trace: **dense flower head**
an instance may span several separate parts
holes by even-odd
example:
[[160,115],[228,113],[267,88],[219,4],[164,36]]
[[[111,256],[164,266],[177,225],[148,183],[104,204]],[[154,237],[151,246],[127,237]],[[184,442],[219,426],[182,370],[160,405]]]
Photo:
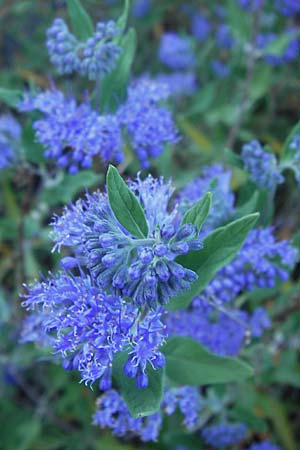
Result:
[[174,32],[167,32],[162,35],[161,39],[160,44],[158,55],[161,62],[170,68],[176,70],[187,69],[191,68],[195,66],[195,56],[190,42],[187,38],[183,37],[178,34]]
[[172,73],[161,73],[156,76],[156,81],[166,84],[169,88],[170,96],[175,97],[179,97],[187,95],[192,95],[196,90],[197,86],[196,77],[193,72],[174,72]]
[[232,262],[228,264],[222,269],[218,273],[205,289],[206,294],[216,297],[219,301],[228,302],[232,300],[240,293],[244,291],[251,291],[255,288],[270,288],[275,286],[277,281],[286,281],[289,277],[289,272],[293,267],[296,262],[297,254],[296,249],[291,246],[289,241],[285,240],[281,241],[276,241],[272,228],[259,229],[259,228],[250,231],[243,246]]
[[207,37],[211,30],[211,26],[210,22],[206,19],[206,17],[199,13],[195,14],[194,14],[192,19],[191,28],[192,33],[200,42],[204,41]]
[[129,137],[130,143],[140,162],[143,168],[149,167],[149,159],[158,157],[163,152],[164,148],[167,143],[175,143],[178,139],[178,135],[171,112],[167,110],[165,106],[160,105],[160,102],[166,99],[171,94],[166,83],[151,80],[148,78],[142,78],[131,84],[128,89],[127,101],[120,107],[117,113],[118,120],[121,126],[124,127]]
[[281,447],[278,446],[267,440],[259,443],[255,443],[251,445],[245,449],[243,450],[281,450]]
[[78,104],[74,98],[65,96],[62,92],[55,89],[34,96],[26,95],[19,108],[23,111],[39,110],[43,115],[42,118],[34,121],[33,128],[36,133],[36,138],[45,148],[45,157],[55,159],[60,167],[67,168],[70,173],[75,173],[81,168],[88,168],[92,166],[93,158],[97,157],[105,163],[112,161],[120,162],[123,158],[122,147],[122,140],[121,131],[117,119],[112,115],[100,115],[92,109],[88,102]]
[[[107,294],[95,285],[90,277],[81,275],[75,276],[63,271],[49,279],[28,287],[23,306],[33,313],[31,317],[39,317],[39,323],[30,323],[23,330],[23,341],[39,341],[43,345],[51,345],[56,353],[60,355],[63,360],[63,367],[68,370],[76,369],[80,372],[82,381],[89,385],[99,380],[100,389],[105,390],[111,388],[112,362],[115,354],[120,351],[127,351],[129,355],[124,371],[127,375],[136,379],[139,387],[145,387],[148,383],[146,371],[148,362],[155,368],[160,368],[165,364],[164,357],[158,349],[163,342],[165,337],[164,326],[161,321],[162,311],[150,312],[142,323],[139,322],[139,310],[130,303],[125,301],[120,296]],[[66,264],[70,266],[70,260]]]
[[67,74],[78,73],[83,76],[86,76],[92,80],[103,77],[114,69],[117,61],[121,53],[121,48],[113,41],[120,32],[114,21],[102,22],[97,23],[95,33],[84,42],[78,40],[69,30],[67,25],[64,20],[60,18],[56,18],[51,26],[47,31],[47,46],[51,62],[53,63],[61,74]]
[[277,163],[275,155],[269,151],[263,149],[259,142],[254,140],[246,144],[242,147],[241,155],[245,169],[249,174],[251,179],[259,186],[263,188],[272,190],[276,188],[277,184],[281,184],[284,180]]
[[14,118],[13,116],[6,114],[0,115],[0,170],[5,168],[11,166],[15,159],[18,151],[18,146],[20,146],[21,134],[22,130],[18,122]]
[[[197,277],[193,271],[184,268],[173,260],[179,255],[187,253],[192,250],[201,248],[201,242],[193,225],[176,226],[175,219],[176,210],[169,214],[166,209],[173,191],[170,184],[165,184],[163,179],[154,180],[150,175],[143,183],[138,177],[137,183],[131,183],[131,189],[137,192],[147,217],[149,230],[148,238],[142,239],[137,239],[124,230],[115,217],[109,205],[106,194],[95,193],[87,196],[87,201],[80,201],[70,208],[66,210],[63,216],[56,219],[54,223],[54,238],[58,245],[76,246],[76,255],[81,258],[81,263],[87,266],[97,285],[107,289],[110,285],[121,294],[131,298],[136,305],[147,305],[152,308],[157,306],[157,302],[162,304],[167,303],[171,297],[188,288]],[[158,203],[162,199],[164,203]]]
[[208,216],[202,228],[203,231],[207,231],[219,226],[230,218],[234,212],[234,195],[230,188],[231,172],[224,168],[219,164],[214,164],[214,165],[204,167],[200,176],[186,185],[181,191],[179,195],[180,205],[181,209],[188,209],[207,192],[212,192],[212,205]]
[[220,449],[237,444],[245,439],[247,432],[247,428],[244,424],[240,423],[232,424],[226,422],[218,424],[205,427],[201,433],[202,438],[204,439],[205,443],[216,449]]

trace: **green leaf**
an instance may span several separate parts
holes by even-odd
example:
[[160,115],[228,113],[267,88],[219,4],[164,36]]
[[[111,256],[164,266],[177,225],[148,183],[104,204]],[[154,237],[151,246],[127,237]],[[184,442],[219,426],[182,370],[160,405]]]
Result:
[[212,196],[210,192],[208,192],[187,211],[184,216],[182,220],[182,225],[187,223],[194,224],[196,227],[199,232],[201,230],[200,229],[208,214],[211,206],[211,198]]
[[242,205],[237,208],[235,217],[238,218],[240,218],[246,215],[251,214],[255,211],[257,211],[257,207],[259,198],[259,192],[257,191],[255,191],[249,200]]
[[134,194],[129,189],[116,168],[110,165],[107,174],[107,186],[109,201],[111,207],[118,221],[133,235],[140,238],[148,237],[148,227],[145,215],[142,207]]
[[228,17],[227,15],[228,24],[231,30],[231,31],[237,42],[245,43],[251,39],[251,15],[245,13],[245,12],[242,8],[237,6],[236,0],[227,0],[227,9]]
[[154,370],[149,364],[147,368],[147,373],[149,380],[148,388],[141,389],[136,386],[136,380],[128,377],[124,373],[123,368],[128,358],[128,353],[117,353],[113,361],[113,379],[118,387],[123,398],[127,405],[131,415],[134,417],[138,417],[149,416],[159,410],[163,396],[164,374],[164,370]]
[[290,148],[290,145],[292,141],[295,134],[300,134],[300,122],[298,122],[292,129],[285,141],[283,147],[282,155],[281,156],[280,161],[281,163],[285,163],[293,159],[293,158],[295,154],[294,150]]
[[137,44],[137,38],[135,30],[131,28],[122,39],[120,44],[123,50],[118,62],[117,67],[103,79],[101,87],[101,93],[100,106],[102,111],[114,111],[118,106],[120,101],[125,100],[127,91],[127,86],[130,75],[131,68],[136,50]]
[[16,107],[21,99],[22,95],[22,91],[14,89],[9,89],[0,87],[0,101],[1,101],[9,106],[14,107]]
[[78,38],[84,41],[88,39],[89,37],[93,35],[94,29],[93,24],[90,17],[86,11],[81,4],[80,0],[67,0],[67,5],[74,31]]
[[200,345],[201,344],[189,337],[181,337],[177,336],[169,339],[162,349],[166,359],[166,376],[173,382],[180,385],[203,385],[219,383],[224,383],[241,381],[253,375],[253,369],[246,363],[236,358],[219,356],[210,352]]
[[124,9],[122,15],[117,19],[116,24],[119,29],[123,32],[125,30],[127,23],[129,13],[130,5],[130,0],[125,0]]
[[187,307],[194,297],[199,294],[202,290],[218,271],[232,260],[245,241],[248,233],[257,221],[259,214],[256,213],[248,215],[215,230],[205,238],[203,242],[204,246],[202,250],[191,252],[188,254],[177,258],[177,261],[185,267],[195,271],[199,278],[194,282],[189,290],[182,294],[172,298],[167,309],[175,310]]

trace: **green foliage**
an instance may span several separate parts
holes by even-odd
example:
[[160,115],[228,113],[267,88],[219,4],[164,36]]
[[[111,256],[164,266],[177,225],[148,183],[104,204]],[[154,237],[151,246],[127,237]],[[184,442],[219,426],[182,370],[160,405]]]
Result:
[[236,358],[224,357],[216,355],[210,352],[193,339],[188,337],[171,337],[163,347],[163,351],[166,357],[166,375],[170,381],[179,385],[205,385],[218,383],[239,382],[245,380],[253,375],[253,369],[247,364]]
[[243,244],[249,232],[253,227],[260,216],[256,213],[241,218],[223,227],[218,228],[206,237],[203,242],[204,246],[202,250],[191,252],[187,255],[182,256],[178,258],[179,262],[186,267],[195,271],[199,278],[192,285],[189,291],[182,294],[171,299],[168,308],[172,310],[177,309],[181,309],[187,307],[195,296],[199,294],[202,290],[212,278],[220,269],[231,261]]
[[129,189],[116,168],[111,165],[110,166],[107,173],[107,188],[110,205],[118,221],[133,235],[140,238],[147,237],[148,233],[148,227],[144,211],[136,197]]
[[87,12],[84,8],[79,0],[67,0],[68,9],[71,20],[75,33],[78,37],[80,39],[84,41],[86,40],[93,34],[94,30],[93,24],[91,19]]
[[201,227],[205,220],[209,212],[211,205],[211,193],[206,193],[203,197],[192,206],[185,214],[182,220],[182,224],[185,224],[190,223],[195,225],[198,231],[200,231]]

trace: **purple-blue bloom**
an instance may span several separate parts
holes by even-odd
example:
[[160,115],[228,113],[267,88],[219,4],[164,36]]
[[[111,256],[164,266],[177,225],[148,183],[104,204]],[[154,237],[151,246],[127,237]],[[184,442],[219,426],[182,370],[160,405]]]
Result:
[[220,449],[237,444],[245,439],[247,434],[247,428],[244,424],[240,423],[231,424],[226,422],[222,423],[205,427],[201,433],[201,435],[206,444],[216,449]]
[[178,226],[176,219],[177,212],[176,208],[170,213],[167,209],[173,190],[170,184],[165,184],[162,178],[157,180],[149,176],[143,181],[139,179],[130,185],[131,190],[136,193],[145,211],[149,229],[149,233],[146,239],[137,239],[124,229],[117,221],[109,205],[107,196],[98,192],[87,196],[86,200],[81,200],[65,210],[63,216],[56,218],[53,224],[54,230],[53,236],[58,248],[62,245],[75,247],[75,254],[91,273],[96,284],[102,288],[113,288],[122,295],[131,298],[134,304],[139,306],[147,304],[151,308],[155,308],[157,303],[164,304],[168,302],[171,297],[187,289],[196,280],[197,276],[193,271],[184,268],[173,260],[179,255],[187,253],[192,250],[201,248],[202,244],[197,235],[196,228],[190,224]]
[[206,17],[199,13],[193,15],[191,26],[191,30],[193,35],[201,42],[205,40],[208,36],[211,30],[211,26],[210,22],[206,19]]
[[191,43],[189,39],[181,36],[174,32],[167,32],[162,35],[159,48],[158,55],[160,61],[167,66],[172,69],[177,70],[185,69],[189,69],[194,67],[196,62],[195,57]]
[[300,5],[298,0],[276,0],[276,5],[279,10],[279,11],[285,15],[289,16],[297,14],[300,14]]
[[135,0],[132,7],[132,11],[134,16],[138,18],[142,18],[143,17],[150,11],[151,5],[151,0]]
[[230,30],[229,26],[225,24],[222,24],[218,26],[216,33],[216,39],[218,46],[222,49],[226,49],[228,50],[232,48],[234,44],[234,40],[230,31]]
[[261,144],[255,140],[245,144],[242,148],[241,155],[244,165],[245,170],[248,172],[252,181],[262,188],[270,190],[274,190],[278,184],[283,183],[284,179],[281,173],[274,154],[262,148]]
[[26,95],[19,108],[23,111],[39,110],[44,116],[33,123],[33,128],[36,133],[36,138],[45,148],[45,157],[55,159],[60,167],[66,168],[72,175],[82,168],[88,168],[92,166],[93,158],[97,157],[105,163],[112,161],[120,162],[123,158],[121,129],[115,116],[111,115],[100,115],[92,109],[88,102],[78,104],[74,98],[65,96],[62,92],[54,89],[34,96]]
[[55,65],[60,74],[67,74],[78,73],[83,76],[87,76],[91,80],[102,78],[114,69],[122,50],[114,41],[115,38],[120,32],[114,21],[102,22],[97,23],[95,33],[84,42],[80,41],[70,32],[66,23],[60,18],[56,18],[51,26],[47,31],[47,46],[51,62]]
[[158,157],[163,152],[164,148],[167,143],[177,143],[178,137],[172,114],[165,106],[160,105],[161,101],[165,100],[170,94],[168,87],[165,83],[151,80],[147,78],[142,78],[134,82],[128,89],[128,93],[126,102],[119,109],[117,113],[118,123],[125,128],[128,134],[131,145],[139,160],[143,168],[149,167],[149,159]]
[[220,60],[214,59],[211,63],[211,67],[213,72],[217,77],[221,78],[225,78],[230,75],[230,66]]
[[0,170],[8,167],[12,165],[16,158],[18,152],[18,148],[21,143],[21,136],[22,130],[19,124],[13,116],[6,114],[0,115]]

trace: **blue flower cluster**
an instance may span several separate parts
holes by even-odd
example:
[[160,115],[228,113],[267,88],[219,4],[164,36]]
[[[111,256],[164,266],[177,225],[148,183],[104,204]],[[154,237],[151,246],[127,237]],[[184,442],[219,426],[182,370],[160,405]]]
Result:
[[[132,418],[124,401],[117,391],[112,389],[107,391],[98,399],[93,420],[94,424],[111,428],[114,434],[120,437],[139,436],[142,441],[155,441],[158,437],[162,424],[162,413],[156,413],[147,417],[139,418]],[[192,429],[196,424],[201,406],[201,396],[197,388],[186,386],[176,388],[167,388],[164,395],[163,401],[161,406],[163,411],[168,415],[172,415],[178,407],[184,417],[184,424],[188,429]]]
[[173,190],[170,184],[164,184],[163,179],[156,180],[149,176],[143,182],[139,179],[131,184],[131,189],[137,193],[145,210],[149,228],[149,236],[145,239],[137,239],[124,230],[122,226],[118,223],[110,208],[106,195],[98,193],[88,196],[85,202],[81,201],[65,211],[64,215],[54,222],[54,238],[58,245],[76,246],[76,257],[80,256],[82,262],[90,271],[97,285],[102,288],[112,287],[123,296],[130,297],[134,303],[139,306],[147,304],[150,308],[155,308],[158,302],[165,305],[171,297],[189,288],[198,276],[192,271],[184,268],[174,261],[177,256],[201,248],[202,244],[197,235],[196,228],[190,223],[177,228],[174,222],[174,214],[167,211],[168,204]]
[[194,67],[196,63],[194,52],[190,42],[188,38],[181,37],[181,36],[174,32],[167,32],[162,35],[159,48],[158,55],[160,61],[167,66],[172,69],[177,70],[185,69],[189,69]]
[[194,37],[201,42],[205,40],[207,37],[212,28],[210,23],[206,18],[206,17],[201,14],[199,12],[195,14],[194,14],[192,18],[191,27],[191,31]]
[[282,183],[285,180],[280,172],[280,168],[277,163],[275,155],[269,151],[263,149],[258,141],[251,141],[242,147],[241,155],[245,168],[249,174],[251,179],[259,186],[262,188],[270,190],[274,190],[278,184]]
[[263,229],[255,229],[250,232],[243,246],[234,260],[223,268],[209,284],[204,291],[206,295],[215,297],[222,302],[228,302],[232,300],[240,293],[244,291],[251,291],[255,288],[270,288],[275,286],[277,281],[286,281],[289,277],[289,272],[293,267],[296,261],[297,256],[297,252],[295,248],[291,247],[289,241],[283,241],[277,242],[274,236],[272,228],[267,228]]
[[159,104],[170,95],[167,84],[162,82],[156,82],[148,78],[141,78],[133,83],[128,89],[127,99],[125,104],[121,105],[117,113],[118,120],[121,126],[125,128],[129,137],[131,145],[137,156],[143,168],[149,167],[149,158],[156,158],[163,152],[164,148],[167,143],[176,143],[178,140],[178,135],[174,123],[172,113]]
[[[59,250],[62,245],[73,249],[73,255],[61,259],[61,265],[64,270],[42,282],[28,287],[24,306],[42,319],[27,323],[26,329],[29,335],[23,334],[23,340],[37,340],[37,327],[41,328],[40,342],[50,342],[56,353],[60,353],[65,369],[78,369],[85,384],[99,381],[100,390],[111,388],[112,361],[116,352],[125,351],[129,354],[124,369],[126,375],[135,379],[138,387],[143,388],[148,386],[147,365],[159,370],[166,363],[160,348],[166,337],[166,328],[163,322],[163,309],[158,305],[168,302],[171,297],[189,288],[198,275],[174,261],[176,256],[202,247],[194,225],[178,225],[177,210],[168,211],[169,202],[173,191],[172,186],[149,176],[143,182],[139,178],[130,184],[131,190],[137,194],[146,214],[149,232],[145,239],[138,239],[125,230],[113,214],[106,194],[96,192],[68,207],[62,216],[53,220],[53,238]],[[80,275],[72,275],[75,270]],[[125,300],[130,297],[131,303]]]
[[174,143],[178,141],[178,135],[174,122],[172,113],[160,104],[170,93],[167,85],[162,82],[157,82],[146,78],[135,81],[128,89],[128,94],[126,102],[120,106],[115,114],[105,114],[101,115],[93,109],[88,101],[78,104],[74,98],[65,96],[61,91],[54,89],[35,95],[26,94],[19,106],[20,111],[27,111],[37,110],[43,114],[42,118],[34,121],[33,125],[37,139],[45,148],[45,157],[56,160],[59,166],[67,169],[72,175],[82,168],[91,168],[95,156],[104,163],[113,162],[120,163],[123,159],[123,145],[122,130],[125,129],[133,149],[144,168],[149,166],[149,158],[155,158],[162,153],[167,143]]
[[300,5],[298,1],[296,0],[276,0],[276,5],[277,7],[284,15],[289,16],[293,15],[298,14],[300,13]]
[[115,43],[115,38],[119,35],[120,31],[112,20],[105,23],[101,22],[97,23],[95,33],[88,39],[84,42],[78,40],[69,30],[67,25],[64,20],[60,18],[56,18],[51,26],[47,31],[47,46],[51,62],[53,63],[61,74],[69,74],[78,73],[82,76],[86,76],[91,80],[103,77],[114,69],[121,52],[121,47]]
[[245,449],[243,450],[280,450],[282,449],[278,446],[269,441],[264,441],[260,443],[255,443],[251,445]]
[[247,434],[247,428],[244,424],[240,423],[231,424],[226,422],[215,425],[212,425],[204,428],[201,435],[206,444],[216,449],[222,449],[226,447],[234,445],[239,443],[245,439]]
[[71,97],[66,97],[61,91],[54,89],[39,94],[35,96],[27,95],[19,106],[20,110],[25,111],[37,110],[43,114],[43,118],[36,120],[33,124],[33,128],[36,133],[36,138],[45,148],[45,157],[57,160],[57,164],[61,167],[68,169],[69,173],[74,174],[81,168],[88,168],[92,166],[93,158],[97,157],[107,164],[110,161],[121,162],[123,158],[122,147],[122,138],[120,128],[116,117],[112,115],[99,115],[93,110],[88,102],[83,103],[78,105],[75,99]]
[[12,165],[16,158],[19,145],[20,147],[22,129],[19,124],[12,116],[7,114],[0,115],[0,170],[4,169]]

